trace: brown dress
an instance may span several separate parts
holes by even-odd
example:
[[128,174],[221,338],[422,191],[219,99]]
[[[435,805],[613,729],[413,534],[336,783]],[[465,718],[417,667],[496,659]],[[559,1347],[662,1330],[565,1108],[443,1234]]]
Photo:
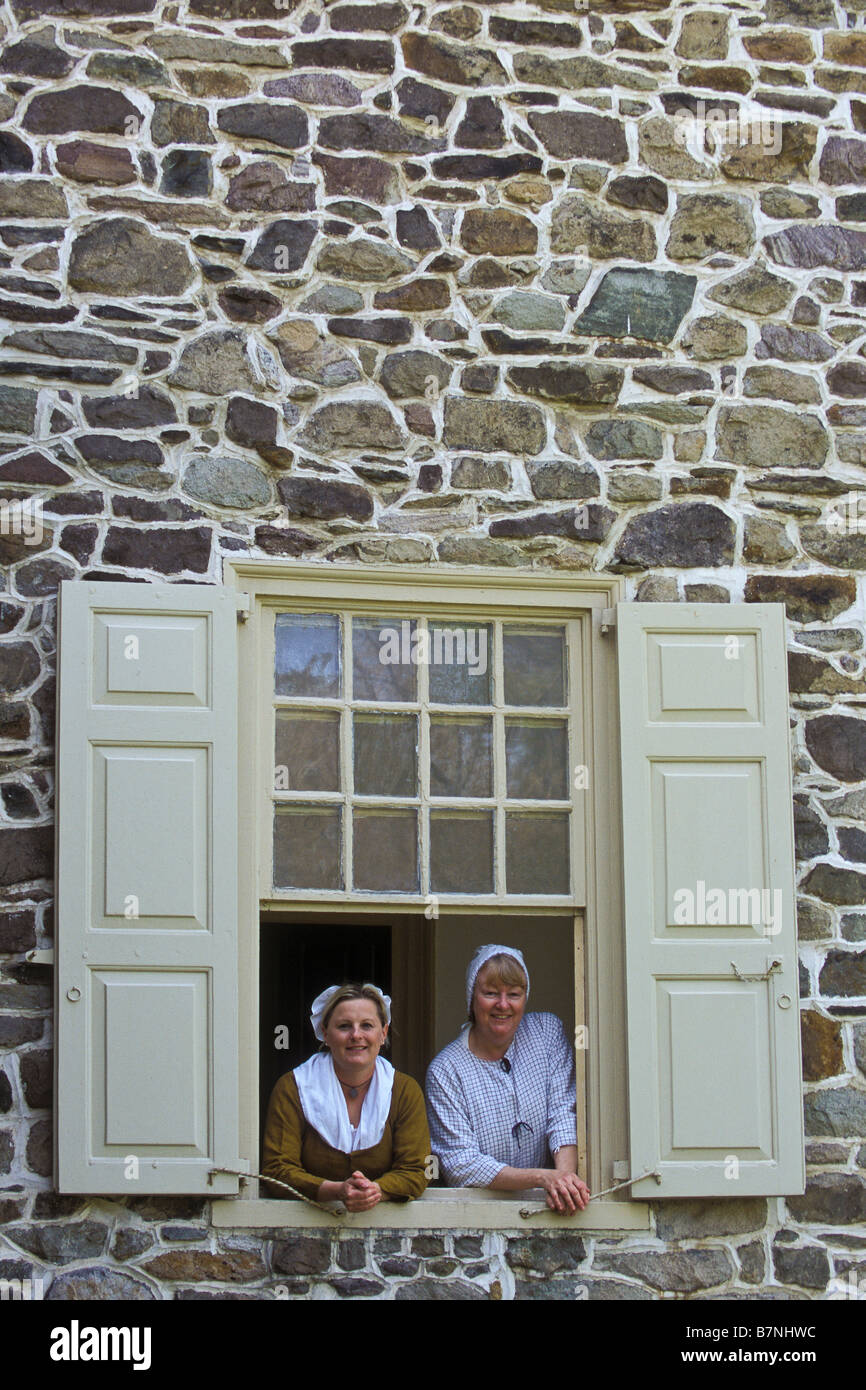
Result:
[[[308,1122],[303,1111],[293,1073],[288,1071],[276,1084],[270,1098],[263,1147],[263,1173],[288,1183],[306,1196],[314,1199],[323,1180],[342,1182],[356,1170],[379,1184],[384,1196],[397,1200],[420,1197],[429,1182],[425,1170],[430,1154],[430,1141],[424,1099],[418,1084],[406,1074],[395,1072],[390,1109],[382,1136],[375,1146],[346,1153],[331,1147]],[[290,1195],[280,1188],[269,1188],[273,1196],[286,1197]]]

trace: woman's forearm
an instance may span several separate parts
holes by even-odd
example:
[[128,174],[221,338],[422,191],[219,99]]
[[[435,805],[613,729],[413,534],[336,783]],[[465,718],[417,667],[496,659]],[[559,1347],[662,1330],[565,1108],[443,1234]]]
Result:
[[505,1166],[488,1185],[492,1189],[503,1191],[520,1191],[528,1188],[544,1186],[545,1176],[549,1174],[550,1170],[534,1168],[517,1168]]

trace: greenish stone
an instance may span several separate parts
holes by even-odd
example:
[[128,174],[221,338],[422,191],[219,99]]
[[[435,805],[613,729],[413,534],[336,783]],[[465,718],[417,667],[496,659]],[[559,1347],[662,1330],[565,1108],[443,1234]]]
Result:
[[696,277],[673,271],[635,270],[622,268],[607,272],[588,307],[575,324],[574,332],[579,335],[629,336],[650,341],[669,343],[675,335],[685,315],[691,307],[697,281]]
[[594,421],[585,432],[585,440],[587,447],[595,458],[602,460],[631,459],[660,459],[663,452],[663,441],[661,433],[653,426],[639,420],[609,418]]

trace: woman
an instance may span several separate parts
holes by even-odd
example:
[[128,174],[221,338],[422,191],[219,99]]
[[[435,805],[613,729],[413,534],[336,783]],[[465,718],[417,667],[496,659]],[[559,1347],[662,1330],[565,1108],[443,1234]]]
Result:
[[416,1198],[426,1188],[430,1144],[422,1092],[413,1078],[397,1072],[379,1053],[387,1039],[391,1001],[374,986],[349,984],[327,988],[313,1003],[311,1017],[314,1034],[324,1046],[298,1069],[281,1077],[271,1094],[264,1140],[263,1174],[287,1183],[306,1196],[322,1202],[341,1200],[349,1211],[368,1211],[383,1200]]
[[433,1148],[449,1186],[484,1186],[500,1192],[542,1187],[551,1210],[568,1213],[585,1207],[590,1192],[577,1175],[574,1059],[560,1020],[551,1013],[525,1014],[530,988],[529,972],[519,949],[489,944],[478,949],[468,969],[466,994],[469,1019],[458,1038],[437,1055],[427,1073],[427,1099]]

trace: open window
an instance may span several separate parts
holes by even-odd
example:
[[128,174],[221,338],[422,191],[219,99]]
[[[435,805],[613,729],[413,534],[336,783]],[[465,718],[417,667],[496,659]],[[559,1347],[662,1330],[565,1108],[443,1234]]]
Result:
[[[463,1021],[463,970],[474,945],[491,938],[526,945],[533,966],[533,1008],[550,1008],[576,1029],[581,1166],[594,1191],[630,1176],[635,1186],[591,1207],[581,1225],[644,1226],[643,1197],[795,1193],[803,1183],[789,758],[782,610],[774,606],[622,605],[615,579],[444,567],[357,567],[238,561],[227,565],[225,586],[63,583],[58,739],[58,1185],[62,1191],[239,1193],[238,1173],[258,1171],[262,1107],[274,1077],[310,1052],[305,1011],[317,989],[346,973],[389,983],[395,1000],[394,1062],[417,1077]],[[436,1226],[449,1212],[466,1225],[508,1224],[480,1194],[450,1191],[364,1222]],[[328,1218],[301,1204],[235,1200],[214,1204],[217,1225],[318,1224]]]

